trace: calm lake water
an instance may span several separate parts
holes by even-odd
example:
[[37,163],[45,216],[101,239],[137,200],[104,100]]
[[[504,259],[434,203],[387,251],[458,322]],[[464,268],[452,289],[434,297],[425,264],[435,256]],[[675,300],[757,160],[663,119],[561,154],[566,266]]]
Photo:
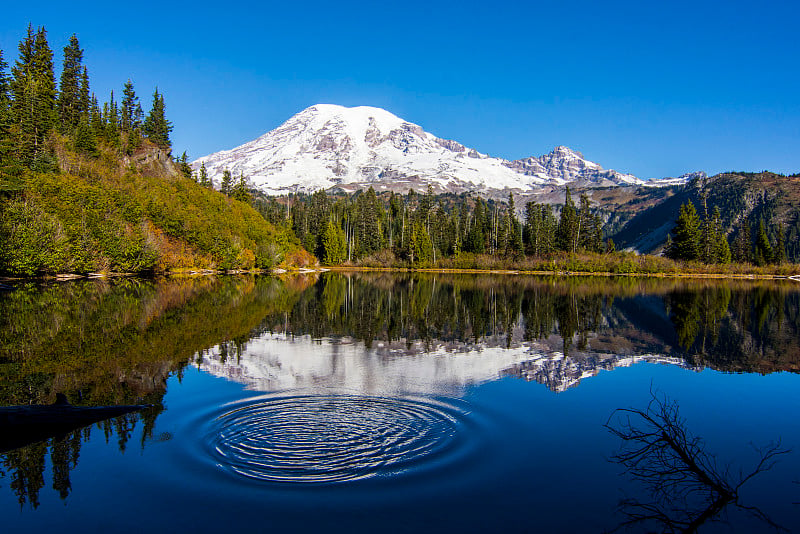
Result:
[[[667,530],[671,521],[697,525],[700,532],[770,532],[770,521],[800,533],[800,283],[730,282],[500,276],[359,274],[326,274],[315,276],[86,280],[48,284],[26,283],[0,295],[0,405],[51,403],[60,391],[75,405],[152,404],[152,408],[0,454],[0,514],[3,532],[61,531],[180,532],[608,532],[645,511],[663,514],[662,522],[635,523],[631,531]],[[653,396],[679,407],[682,428],[717,459],[713,475],[734,485],[759,462],[758,448],[781,440],[775,466],[742,484],[736,501],[710,506],[708,488],[688,490],[684,500],[658,493],[614,459],[624,443],[605,426],[620,429],[619,408],[646,409]]]

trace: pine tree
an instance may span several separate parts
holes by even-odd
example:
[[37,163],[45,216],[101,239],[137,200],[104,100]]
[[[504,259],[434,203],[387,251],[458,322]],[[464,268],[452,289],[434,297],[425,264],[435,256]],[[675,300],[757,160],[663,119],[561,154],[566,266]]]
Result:
[[726,236],[722,227],[721,214],[719,208],[715,207],[712,219],[710,225],[710,231],[712,238],[713,255],[712,259],[713,263],[726,264],[731,262],[731,251]]
[[20,42],[18,58],[12,70],[13,79],[10,85],[12,96],[11,119],[14,126],[12,134],[18,160],[25,165],[32,166],[38,161],[47,159],[48,154],[43,154],[45,137],[56,123],[56,86],[53,68],[53,56],[48,44],[44,28],[39,28],[35,34],[29,24],[26,38]]
[[737,227],[736,234],[731,252],[733,261],[742,263],[751,261],[751,232],[749,227],[743,218]]
[[762,218],[761,220],[760,218],[758,230],[756,236],[756,241],[754,245],[754,260],[755,264],[761,266],[772,263],[774,262],[773,250],[766,232],[766,227]]
[[594,247],[593,242],[595,237],[593,229],[594,218],[591,212],[590,202],[586,193],[582,193],[580,197],[580,207],[578,211],[578,225],[577,230],[578,234],[576,237],[577,245],[576,249],[581,249],[587,251],[591,251]]
[[232,177],[231,172],[227,169],[223,170],[223,175],[220,186],[220,192],[230,197],[232,190],[233,183],[232,185]]
[[11,105],[10,80],[6,72],[8,65],[4,60],[2,50],[0,50],[0,175],[2,175],[4,170],[12,164],[13,144],[11,137]]
[[78,99],[78,109],[80,116],[88,116],[91,110],[91,104],[89,82],[88,72],[86,67],[83,67],[80,83]]
[[231,196],[237,200],[244,202],[249,203],[251,199],[251,196],[247,188],[245,177],[243,173],[241,173],[239,179],[233,187]]
[[74,141],[73,144],[75,149],[88,155],[94,157],[98,156],[96,141],[96,137],[90,125],[87,117],[82,117],[74,131],[73,137]]
[[508,212],[510,220],[510,230],[508,244],[506,251],[507,254],[516,257],[522,256],[524,253],[524,246],[522,232],[522,227],[516,216],[516,208],[513,193],[509,193],[508,208]]
[[774,262],[777,264],[781,264],[786,261],[785,230],[782,223],[778,226],[777,233],[777,238],[776,245],[773,251]]
[[201,165],[199,173],[199,182],[202,186],[210,188],[212,187],[212,183],[208,176],[207,170],[205,166],[204,161]]
[[152,142],[161,147],[168,150],[172,147],[169,135],[173,128],[171,122],[166,119],[164,99],[156,87],[153,96],[153,101],[151,109],[145,120],[142,128],[144,133]]
[[132,81],[129,78],[124,85],[123,92],[123,96],[121,112],[121,129],[125,132],[130,132],[141,127],[141,122],[137,123],[137,107],[139,107],[138,97],[136,96]]
[[556,247],[560,250],[571,252],[577,252],[579,233],[579,220],[577,211],[571,197],[571,192],[567,186],[565,196],[565,204],[562,209],[556,234]]
[[81,117],[81,86],[83,70],[82,66],[83,52],[79,45],[77,37],[73,34],[70,38],[68,44],[63,48],[64,58],[57,104],[60,130],[66,133],[70,133],[77,127]]
[[673,238],[669,250],[666,251],[668,257],[678,260],[691,261],[695,261],[699,259],[701,254],[701,224],[695,208],[691,201],[681,205],[680,213],[673,231]]
[[322,237],[322,244],[323,252],[322,256],[323,262],[328,265],[335,265],[344,262],[346,258],[346,245],[345,236],[343,230],[337,225],[329,219]]
[[119,119],[119,113],[117,104],[114,97],[113,89],[110,94],[110,98],[108,102],[103,104],[103,114],[104,132],[106,140],[111,144],[118,147],[120,144]]
[[102,113],[100,109],[97,97],[92,93],[89,106],[89,122],[92,132],[95,137],[98,137],[104,134],[104,123]]
[[187,155],[185,151],[184,151],[181,156],[178,160],[178,165],[181,172],[186,178],[192,178],[192,169],[190,164],[189,164]]

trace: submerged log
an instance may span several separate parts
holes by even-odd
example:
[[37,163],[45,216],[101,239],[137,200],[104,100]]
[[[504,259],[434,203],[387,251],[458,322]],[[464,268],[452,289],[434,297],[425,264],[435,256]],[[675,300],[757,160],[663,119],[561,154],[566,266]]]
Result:
[[48,405],[28,405],[0,407],[0,453],[53,437],[62,436],[74,430],[111,418],[149,408],[152,405],[121,405],[82,407],[69,404],[63,394],[58,394],[56,403]]

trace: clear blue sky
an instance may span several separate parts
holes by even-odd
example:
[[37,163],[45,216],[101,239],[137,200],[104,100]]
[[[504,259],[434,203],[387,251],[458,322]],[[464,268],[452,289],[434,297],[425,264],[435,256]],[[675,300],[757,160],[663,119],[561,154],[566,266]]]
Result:
[[599,164],[645,178],[678,175],[688,171],[763,170],[791,173],[800,171],[800,1],[658,2],[634,1],[462,2],[203,2],[112,2],[77,4],[62,2],[17,2],[0,10],[0,46],[10,64],[28,23],[46,26],[60,73],[61,50],[74,31],[82,43],[93,89],[103,101],[111,89],[121,92],[123,82],[131,77],[147,111],[155,85],[165,94],[168,118],[174,122],[173,142],[176,153],[186,150],[191,159],[238,145],[273,129],[293,114],[315,103],[381,106],[441,137],[450,138],[489,154],[512,159],[545,153],[558,144],[572,147]]

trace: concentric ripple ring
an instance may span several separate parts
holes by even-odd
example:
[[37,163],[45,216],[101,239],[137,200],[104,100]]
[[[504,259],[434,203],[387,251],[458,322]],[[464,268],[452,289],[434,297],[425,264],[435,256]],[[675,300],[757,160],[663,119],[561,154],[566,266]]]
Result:
[[456,442],[464,413],[450,405],[428,400],[347,395],[309,395],[274,398],[242,406],[217,417],[212,426],[210,438],[212,453],[218,465],[239,475],[262,481],[328,483],[396,474],[417,466],[421,462],[446,452]]

